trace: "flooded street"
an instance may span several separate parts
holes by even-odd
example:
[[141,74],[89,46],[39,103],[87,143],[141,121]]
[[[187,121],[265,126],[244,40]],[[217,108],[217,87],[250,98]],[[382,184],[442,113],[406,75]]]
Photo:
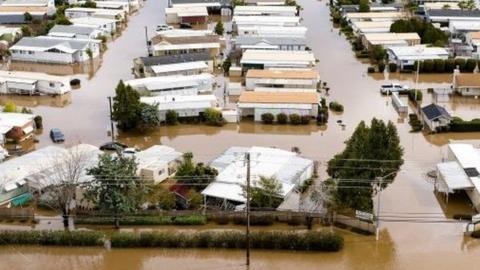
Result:
[[[464,201],[451,201],[448,207],[434,194],[432,183],[427,180],[426,175],[445,154],[445,145],[450,140],[480,140],[480,133],[466,133],[431,135],[410,132],[409,120],[400,118],[392,106],[389,97],[379,95],[379,86],[389,81],[415,86],[415,76],[411,74],[396,74],[387,78],[382,74],[367,74],[367,65],[355,59],[351,46],[333,27],[329,19],[329,11],[325,1],[301,0],[303,22],[308,28],[308,44],[319,60],[318,69],[322,81],[326,81],[331,89],[327,100],[340,102],[346,108],[343,114],[331,114],[328,126],[287,126],[263,125],[246,122],[238,124],[229,124],[221,128],[198,125],[180,125],[172,127],[163,127],[149,134],[121,134],[119,138],[122,142],[144,148],[156,144],[170,145],[180,151],[191,151],[198,161],[209,161],[230,146],[274,146],[288,150],[297,145],[304,156],[319,161],[321,171],[325,169],[326,163],[333,155],[344,148],[343,142],[349,137],[357,124],[363,120],[369,122],[373,117],[396,122],[405,152],[405,162],[395,181],[382,194],[381,214],[384,218],[380,240],[376,242],[374,238],[346,233],[345,247],[341,252],[332,254],[314,253],[253,251],[251,269],[259,270],[282,269],[455,269],[475,269],[480,263],[480,242],[463,236],[464,224],[445,219],[455,214],[472,212]],[[109,126],[107,97],[112,95],[118,80],[131,78],[132,59],[146,54],[144,26],[149,26],[150,30],[163,21],[164,0],[149,0],[137,15],[130,18],[128,27],[118,39],[111,43],[104,55],[101,67],[91,80],[83,80],[81,89],[73,91],[66,106],[51,106],[46,102],[32,102],[34,111],[43,116],[46,131],[53,127],[62,129],[71,143],[79,141],[98,145],[108,139],[107,132]],[[183,250],[143,249],[107,250],[94,248],[0,247],[0,269],[160,269],[245,269],[242,251],[209,250]],[[453,115],[468,119],[480,116],[480,101],[471,99],[454,98],[453,102],[444,103]],[[428,75],[420,75],[418,88],[424,89],[432,87],[447,88],[451,82],[449,75]],[[51,144],[45,131],[40,138],[40,146]],[[431,100],[425,89],[424,96],[424,104]],[[336,121],[341,120],[347,125],[343,129]],[[20,99],[23,103],[30,107],[28,101]],[[9,98],[1,97],[1,102]]]

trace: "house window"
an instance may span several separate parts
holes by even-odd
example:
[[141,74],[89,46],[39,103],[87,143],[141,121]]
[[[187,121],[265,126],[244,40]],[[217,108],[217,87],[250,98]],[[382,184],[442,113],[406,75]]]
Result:
[[158,175],[163,175],[165,172],[165,170],[163,169],[158,171]]
[[51,82],[49,84],[50,87],[55,87],[55,83]]

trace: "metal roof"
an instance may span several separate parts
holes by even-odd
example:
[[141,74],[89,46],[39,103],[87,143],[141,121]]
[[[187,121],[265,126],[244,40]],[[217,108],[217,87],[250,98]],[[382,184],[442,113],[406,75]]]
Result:
[[429,17],[480,17],[480,10],[467,10],[447,9],[432,9],[427,11]]
[[283,37],[277,37],[273,36],[269,37],[257,36],[238,36],[235,40],[235,44],[240,45],[255,45],[259,43],[264,43],[274,45],[306,45],[306,38],[304,37],[294,37],[296,36],[290,37],[287,36]]
[[49,32],[50,33],[48,34],[57,32],[60,33],[66,33],[79,34],[88,35],[97,30],[94,28],[85,26],[67,25],[60,25],[56,24]]
[[81,50],[88,46],[89,42],[90,41],[86,41],[75,39],[51,38],[43,36],[36,37],[25,37],[21,39],[15,45],[11,47],[11,51],[21,47],[33,48],[48,49],[54,47],[60,46],[62,49],[66,49],[70,52],[77,50]]
[[433,104],[433,103],[429,105],[424,107],[421,109],[422,111],[429,120],[433,120],[443,116],[450,119],[452,117],[451,116],[446,110],[446,109],[436,104]]
[[162,65],[167,64],[182,63],[186,62],[203,61],[210,61],[210,56],[208,52],[200,52],[198,53],[191,53],[172,55],[157,56],[147,57],[142,57],[135,59],[140,62],[145,66]]

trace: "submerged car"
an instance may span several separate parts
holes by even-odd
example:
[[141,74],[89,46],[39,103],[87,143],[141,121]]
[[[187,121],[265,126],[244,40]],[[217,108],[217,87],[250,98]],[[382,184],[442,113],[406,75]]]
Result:
[[164,24],[160,24],[162,25],[157,25],[156,30],[156,32],[160,32],[169,30],[173,30],[174,28],[171,26]]
[[380,88],[380,92],[383,94],[389,94],[395,92],[401,92],[410,90],[409,86],[397,84],[391,83],[392,84],[382,85]]
[[58,128],[54,128],[50,130],[50,137],[54,143],[58,143],[66,141],[65,140],[64,135]]
[[100,150],[105,151],[124,151],[122,150],[128,148],[128,146],[124,144],[117,142],[107,142],[99,147]]

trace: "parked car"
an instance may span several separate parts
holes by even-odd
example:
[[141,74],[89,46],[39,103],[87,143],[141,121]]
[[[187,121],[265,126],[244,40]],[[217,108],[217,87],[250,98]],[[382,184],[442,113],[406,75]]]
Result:
[[181,23],[179,26],[180,29],[192,29],[192,25],[188,23]]
[[156,32],[167,31],[167,30],[171,30],[175,29],[171,26],[164,24],[159,24],[161,25],[157,25],[156,30]]
[[61,130],[57,128],[54,128],[50,130],[50,137],[54,143],[58,143],[66,141],[65,140],[64,135],[61,131]]
[[128,146],[124,144],[117,142],[109,142],[102,144],[99,148],[100,150],[105,151],[122,151],[126,148],[128,148]]
[[122,152],[122,155],[126,157],[133,157],[138,151],[139,153],[139,149],[131,147],[127,147],[129,148],[125,148]]
[[383,94],[389,94],[395,92],[407,91],[411,89],[408,86],[404,85],[397,84],[391,83],[392,84],[382,85],[380,88],[380,92]]

